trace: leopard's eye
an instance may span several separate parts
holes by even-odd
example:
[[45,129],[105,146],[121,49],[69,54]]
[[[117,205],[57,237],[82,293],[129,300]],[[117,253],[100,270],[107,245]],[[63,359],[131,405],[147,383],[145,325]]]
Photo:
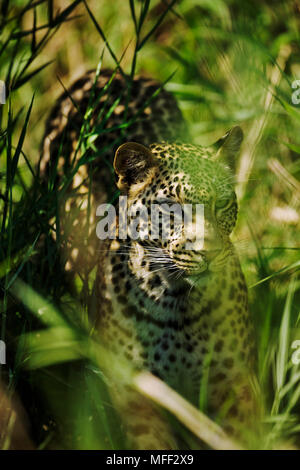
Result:
[[160,200],[156,200],[154,204],[158,206],[160,211],[169,210],[173,208],[176,207],[180,208],[181,207],[177,202],[173,200],[163,199],[158,199]]
[[161,205],[162,204],[167,204],[169,205],[176,204],[176,201],[171,199],[163,198],[165,199],[161,198],[163,199],[156,199],[155,204]]
[[165,214],[169,216],[174,217],[175,220],[180,221],[182,220],[182,206],[177,202],[173,200],[162,199],[156,201],[156,206],[158,209],[160,213]]
[[229,198],[216,199],[215,206],[217,210],[219,209],[223,210],[227,209],[232,205],[234,201],[234,197],[233,196]]

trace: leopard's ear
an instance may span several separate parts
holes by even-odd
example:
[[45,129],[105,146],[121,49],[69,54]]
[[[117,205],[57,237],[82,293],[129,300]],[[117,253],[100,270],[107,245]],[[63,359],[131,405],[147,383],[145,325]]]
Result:
[[230,130],[213,145],[213,147],[216,152],[215,156],[212,158],[215,160],[222,161],[228,165],[233,171],[235,170],[236,156],[238,154],[243,138],[243,131],[239,126],[235,126]]
[[151,151],[146,147],[140,144],[132,142],[128,142],[121,145],[117,150],[114,159],[114,168],[119,178],[118,185],[119,189],[125,189],[134,184],[143,182],[147,180],[153,170],[153,168],[157,166],[157,161]]

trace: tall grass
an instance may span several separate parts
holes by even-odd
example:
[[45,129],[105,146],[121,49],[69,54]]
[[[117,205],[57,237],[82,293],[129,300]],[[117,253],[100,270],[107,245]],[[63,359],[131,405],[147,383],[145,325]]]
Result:
[[[54,218],[59,228],[59,204],[80,165],[86,162],[93,147],[93,134],[102,132],[101,124],[113,110],[105,109],[96,129],[89,128],[88,119],[95,104],[91,98],[87,108],[78,146],[80,159],[58,189],[54,186],[55,173],[46,188],[40,181],[36,166],[39,156],[38,144],[46,112],[59,92],[71,82],[72,75],[98,65],[99,74],[104,64],[129,75],[129,83],[138,71],[159,78],[176,95],[196,143],[210,144],[236,123],[242,125],[246,138],[237,165],[237,184],[239,199],[239,218],[234,237],[249,287],[250,305],[256,327],[258,366],[258,380],[262,389],[261,401],[264,413],[265,431],[260,443],[254,440],[253,447],[270,448],[300,446],[300,366],[293,363],[292,341],[300,339],[299,316],[299,243],[300,111],[291,101],[292,83],[299,75],[299,19],[291,0],[274,6],[268,2],[204,1],[186,0],[182,2],[139,1],[117,2],[33,0],[12,2],[8,0],[1,5],[0,30],[0,79],[5,80],[8,93],[7,105],[0,107],[1,132],[0,137],[0,203],[1,225],[0,256],[1,298],[1,338],[8,346],[8,364],[0,368],[1,375],[10,392],[17,389],[30,416],[35,441],[40,448],[48,447],[114,449],[126,447],[126,443],[118,417],[113,410],[107,390],[105,369],[107,361],[114,362],[101,348],[89,327],[86,302],[79,302],[78,298],[88,299],[91,287],[85,279],[75,278],[75,295],[70,293],[68,282],[59,262],[59,237],[53,239],[54,226],[50,220]],[[162,391],[161,396],[152,396],[199,438],[188,406],[175,397],[171,407]],[[212,447],[221,448],[227,437],[204,421],[209,432],[200,436]],[[136,379],[128,364],[116,369],[143,391],[143,382]],[[183,438],[192,449],[195,443],[182,427]],[[205,410],[205,386],[200,392],[200,408]],[[75,51],[80,63],[71,63]],[[43,254],[38,254],[42,240]],[[130,123],[124,122],[124,133]]]

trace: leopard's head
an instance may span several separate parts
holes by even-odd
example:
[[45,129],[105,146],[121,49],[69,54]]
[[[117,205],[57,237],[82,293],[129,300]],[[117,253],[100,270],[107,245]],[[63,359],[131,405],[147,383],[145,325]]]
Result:
[[240,127],[235,127],[210,147],[203,147],[194,145],[161,143],[152,145],[148,148],[132,142],[123,144],[116,152],[114,167],[119,179],[118,186],[128,198],[128,235],[148,258],[154,267],[161,266],[173,273],[179,272],[186,277],[198,276],[202,273],[222,269],[232,249],[230,235],[235,225],[237,216],[237,201],[234,189],[234,166],[236,154],[239,150],[243,135]]

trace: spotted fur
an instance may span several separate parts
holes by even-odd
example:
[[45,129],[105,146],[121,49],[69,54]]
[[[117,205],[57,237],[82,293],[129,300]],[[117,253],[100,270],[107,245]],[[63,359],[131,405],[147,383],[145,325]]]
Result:
[[[162,88],[158,82],[142,77],[136,77],[131,84],[128,77],[117,73],[112,77],[112,72],[104,69],[98,77],[93,70],[74,83],[71,88],[63,93],[52,110],[46,124],[39,167],[43,181],[50,182],[59,191],[60,221],[60,241],[62,245],[62,261],[67,271],[79,271],[82,275],[89,272],[95,267],[97,259],[95,255],[98,248],[95,228],[96,224],[96,208],[98,204],[114,200],[116,189],[115,178],[112,165],[114,153],[121,143],[132,140],[148,146],[155,141],[173,141],[187,135],[186,126],[174,97]],[[90,106],[94,109],[91,114],[86,113]],[[55,219],[52,225],[56,231]],[[85,152],[80,148],[85,145]],[[91,142],[87,141],[92,134]]]
[[[90,263],[83,247],[87,245],[92,259],[98,259],[98,272],[95,286],[96,324],[100,337],[106,346],[126,359],[138,369],[147,369],[159,377],[198,407],[200,387],[207,387],[207,413],[221,422],[228,431],[240,433],[242,426],[247,427],[255,409],[255,402],[250,382],[253,371],[254,346],[252,322],[249,314],[246,283],[230,235],[235,225],[238,211],[234,187],[234,161],[242,139],[241,129],[236,127],[210,148],[192,145],[177,105],[170,93],[163,91],[140,113],[146,98],[159,88],[158,84],[142,78],[136,79],[129,95],[125,79],[118,74],[114,80],[113,94],[102,93],[111,76],[106,73],[97,80],[96,91],[101,97],[91,120],[92,129],[96,126],[97,117],[105,105],[110,106],[116,98],[122,97],[105,126],[112,129],[121,123],[126,101],[130,97],[127,120],[133,116],[139,116],[134,129],[129,127],[125,136],[118,130],[97,138],[92,163],[81,166],[72,183],[74,188],[80,186],[76,197],[69,191],[64,208],[65,218],[86,194],[88,185],[92,186],[90,232],[83,241],[74,235],[79,218],[74,218],[72,239],[68,239],[71,254],[76,249],[76,257],[66,256],[67,262],[77,269]],[[170,203],[204,204],[205,224],[204,246],[199,250],[185,250],[187,240],[183,229],[180,233],[171,232],[169,240],[129,239],[108,241],[102,244],[94,238],[96,206],[111,196],[111,174],[103,163],[105,159],[112,166],[114,152],[120,143],[133,141],[143,145],[124,143],[117,152],[114,163],[119,189],[128,196],[128,208],[138,208],[142,202],[149,210],[151,205],[164,200]],[[77,110],[66,93],[53,111],[48,124],[41,167],[44,174],[51,174],[51,164],[58,164],[58,178],[65,178],[70,169],[78,136],[78,129],[82,124],[82,115],[92,89],[92,74],[72,87],[70,94],[77,103]],[[116,402],[127,424],[128,435],[136,448],[174,448],[176,441],[168,425],[157,413],[149,402],[145,402],[132,391],[123,394],[118,391]],[[114,142],[109,151],[97,154],[110,143]],[[83,204],[80,213],[86,218],[86,208]],[[189,143],[175,143],[177,136]],[[146,221],[142,231],[149,228]],[[64,144],[59,143],[64,134]]]

